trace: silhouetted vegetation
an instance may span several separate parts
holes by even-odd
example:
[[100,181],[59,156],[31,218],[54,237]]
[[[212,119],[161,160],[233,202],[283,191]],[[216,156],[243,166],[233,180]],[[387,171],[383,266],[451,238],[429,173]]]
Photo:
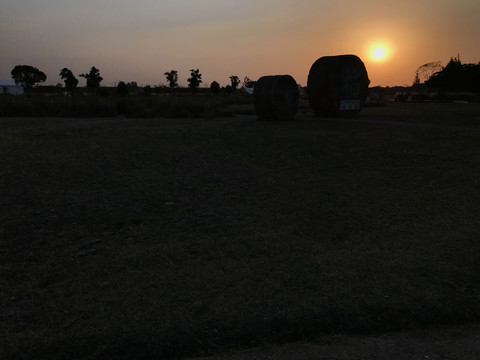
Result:
[[41,82],[45,82],[47,77],[45,73],[41,71],[37,68],[29,65],[17,65],[12,69],[11,74],[13,80],[18,84],[22,85],[26,91],[30,90],[34,85]]
[[210,90],[212,94],[217,95],[220,93],[220,86],[218,82],[214,81],[213,81],[210,86]]
[[143,91],[144,95],[149,96],[152,94],[152,89],[150,85],[146,85],[145,87],[144,85]]
[[171,89],[178,87],[178,73],[176,70],[172,70],[168,72],[166,72],[164,73]]
[[104,78],[100,76],[100,72],[96,67],[92,67],[89,72],[89,73],[79,75],[80,77],[84,77],[86,80],[86,86],[91,89],[96,89],[100,87],[100,84],[103,79]]
[[431,62],[424,64],[420,66],[419,67],[416,72],[416,76],[418,76],[418,83],[424,82],[428,80],[436,73],[442,70],[443,68],[440,61],[434,61],[436,62]]
[[[197,118],[206,116],[206,96],[213,92],[208,88],[197,89],[196,96],[192,96],[190,88],[177,89],[175,94],[169,93],[170,88],[155,87],[157,88],[146,87],[137,91],[132,91],[128,84],[120,82],[116,88],[100,87],[97,94],[83,93],[77,88],[74,96],[64,96],[62,87],[40,87],[34,88],[30,96],[0,96],[0,116],[37,116],[42,117],[47,116],[70,117],[114,117],[120,115],[130,117],[166,117],[175,118],[190,117]],[[211,101],[208,117],[231,116],[236,113],[243,113],[254,114],[253,107],[250,95],[240,93],[235,96],[219,96]]]
[[139,89],[138,83],[136,81],[132,81],[127,83],[126,82],[126,86],[128,90],[128,93],[133,94],[137,94],[142,92]]
[[412,88],[416,88],[417,87],[421,84],[418,69],[417,72],[416,72],[414,80],[412,84]]
[[196,93],[196,91],[202,81],[201,78],[202,78],[202,74],[199,71],[199,69],[192,69],[190,70],[191,74],[191,77],[187,79],[188,83],[188,87],[193,91],[191,92]]
[[226,85],[224,89],[223,87],[224,92],[229,95],[230,95],[234,93],[234,89],[231,85],[227,85],[227,87]]
[[237,76],[232,75],[231,77],[230,75],[231,86],[234,90],[237,89],[237,88],[240,83],[239,77]]
[[75,88],[77,87],[79,81],[76,78],[71,70],[67,68],[63,68],[60,72],[59,76],[60,76],[63,81],[64,79],[65,87],[65,88],[71,91]]
[[457,101],[476,102],[480,101],[480,64],[462,64],[459,56],[451,58],[446,67],[442,67],[439,61],[427,63],[421,66],[417,69],[413,83],[411,87],[400,89],[395,95],[395,101],[440,101],[444,102]]
[[442,70],[435,73],[425,82],[428,87],[438,89],[441,91],[447,91],[460,92],[464,91],[471,92],[480,92],[480,63],[476,64],[462,64],[459,56],[454,58],[451,58],[449,62]]
[[118,95],[123,96],[124,96],[128,95],[129,91],[129,90],[126,83],[124,81],[120,81],[117,86],[117,91]]
[[243,85],[244,87],[251,88],[255,87],[256,81],[251,80],[248,76],[245,76],[244,78]]
[[[135,81],[127,83],[120,81],[116,87],[99,86],[103,80],[97,67],[92,67],[88,73],[79,75],[86,79],[86,88],[97,90],[88,94],[81,88],[77,88],[78,82],[70,69],[64,67],[59,74],[64,84],[36,86],[35,85],[46,80],[46,75],[35,67],[28,65],[17,65],[12,71],[12,78],[27,89],[31,97],[27,98],[14,98],[0,97],[0,116],[113,116],[120,115],[134,117],[202,117],[205,113],[205,106],[202,101],[188,97],[190,93],[201,95],[207,94],[224,95],[224,99],[216,101],[213,105],[215,109],[212,116],[222,116],[233,113],[238,110],[231,110],[231,106],[251,104],[251,108],[242,110],[248,113],[253,113],[253,105],[250,97],[242,92],[235,91],[240,84],[239,77],[235,75],[229,76],[230,84],[222,88],[218,82],[213,81],[209,87],[199,88],[202,81],[202,75],[198,69],[191,69],[187,88],[178,86],[178,73],[175,69],[164,73],[169,85],[162,85],[139,87]],[[417,68],[413,84],[409,87],[377,87],[376,92],[380,91],[383,100],[412,101],[480,101],[480,64],[462,64],[459,56],[451,59],[447,66],[442,67],[439,61],[426,63]],[[255,87],[256,82],[245,75],[242,85],[249,88]],[[59,95],[47,98],[37,98],[31,95]],[[76,99],[63,98],[69,94],[75,94]],[[166,99],[155,95],[176,95]],[[240,97],[234,100],[233,93]],[[371,101],[368,105],[377,104]],[[119,100],[118,95],[125,99]],[[65,89],[70,92],[65,94]]]

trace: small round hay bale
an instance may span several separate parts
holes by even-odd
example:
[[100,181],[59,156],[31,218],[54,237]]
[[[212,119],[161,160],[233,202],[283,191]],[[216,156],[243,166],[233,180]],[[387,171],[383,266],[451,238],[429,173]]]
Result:
[[276,75],[274,76],[263,76],[256,82],[253,94],[254,104],[255,111],[259,119],[290,120],[294,118],[299,106],[299,92],[297,83],[291,75]]
[[368,92],[369,81],[367,71],[361,59],[355,55],[340,55],[338,56],[327,56],[319,58],[312,66],[308,75],[307,90],[307,94],[310,105],[317,116],[336,116],[345,114],[350,115],[358,113],[364,105]]

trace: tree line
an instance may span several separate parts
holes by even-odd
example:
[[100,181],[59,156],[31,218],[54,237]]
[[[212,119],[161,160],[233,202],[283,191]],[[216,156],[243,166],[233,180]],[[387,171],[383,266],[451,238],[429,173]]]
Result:
[[439,61],[429,63],[422,65],[417,69],[412,88],[419,87],[422,83],[421,79],[425,80],[423,83],[426,87],[448,92],[480,92],[480,62],[476,64],[461,64],[460,55],[456,57],[452,57],[446,66],[444,68]]
[[[16,84],[22,85],[28,91],[35,85],[46,81],[47,75],[37,68],[30,65],[16,65],[10,73]],[[100,70],[93,66],[88,73],[78,75],[86,79],[86,87],[93,90],[99,88],[103,78],[100,74]],[[59,76],[64,82],[66,90],[72,91],[77,87],[79,82],[71,70],[66,67],[60,70]],[[187,80],[189,89],[190,88],[194,94],[202,82],[202,75],[198,69],[190,69],[190,76]],[[178,71],[173,70],[164,73],[170,89],[178,88]],[[230,84],[226,88],[227,92],[236,90],[241,81],[238,76],[232,75],[230,78]],[[119,93],[124,94],[128,93],[128,87],[126,82],[120,81],[117,86]],[[218,94],[220,91],[220,86],[218,82],[213,81],[210,86],[211,93]],[[250,87],[254,87],[254,82],[246,76],[244,80],[244,86]]]
[[[457,57],[452,57],[444,68],[439,61],[431,62],[422,65],[417,69],[413,83],[411,88],[417,89],[421,86],[441,91],[460,92],[480,92],[480,62],[477,64],[462,64],[459,54]],[[46,81],[47,75],[35,67],[28,65],[17,65],[11,72],[12,77],[16,83],[22,85],[27,92],[36,84]],[[78,75],[86,79],[86,87],[93,90],[99,88],[103,78],[100,74],[100,70],[93,66],[88,73]],[[66,90],[71,91],[76,88],[79,82],[71,70],[67,68],[62,68],[59,75],[64,82]],[[194,94],[203,81],[199,69],[190,69],[190,76],[187,80],[189,87]],[[164,73],[170,89],[178,88],[178,71],[173,70]],[[227,93],[235,91],[240,84],[240,80],[238,76],[232,75],[230,78],[230,84],[225,87]],[[128,93],[128,86],[122,80],[117,85],[119,93]],[[210,86],[210,91],[214,94],[218,94],[220,90],[219,82],[213,81]],[[246,87],[254,87],[255,83],[247,75],[242,83]]]

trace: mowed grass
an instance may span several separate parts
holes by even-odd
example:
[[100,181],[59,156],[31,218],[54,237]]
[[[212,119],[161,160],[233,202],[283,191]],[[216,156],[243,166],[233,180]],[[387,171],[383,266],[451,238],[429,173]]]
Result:
[[[388,104],[384,108],[365,108],[356,120],[319,119],[300,114],[293,122],[256,121],[253,117],[213,119],[0,119],[0,282],[0,357],[17,359],[163,358],[214,353],[222,348],[307,339],[323,334],[398,330],[437,324],[476,322],[480,321],[480,177],[480,108],[479,104]],[[431,125],[448,123],[452,128],[381,124],[381,120],[416,124],[422,118]]]

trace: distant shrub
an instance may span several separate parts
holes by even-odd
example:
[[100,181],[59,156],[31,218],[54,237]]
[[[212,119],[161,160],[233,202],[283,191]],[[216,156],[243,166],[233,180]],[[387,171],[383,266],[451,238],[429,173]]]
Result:
[[212,94],[217,95],[220,93],[220,86],[218,82],[214,81],[213,81],[210,86],[210,90]]
[[117,86],[117,94],[121,96],[125,96],[128,95],[129,91],[129,90],[125,82],[121,81],[120,81]]
[[231,85],[227,85],[224,89],[224,92],[227,94],[232,94],[234,91],[235,90]]
[[152,89],[150,85],[148,85],[144,87],[143,90],[143,94],[148,96],[151,95],[152,91]]

